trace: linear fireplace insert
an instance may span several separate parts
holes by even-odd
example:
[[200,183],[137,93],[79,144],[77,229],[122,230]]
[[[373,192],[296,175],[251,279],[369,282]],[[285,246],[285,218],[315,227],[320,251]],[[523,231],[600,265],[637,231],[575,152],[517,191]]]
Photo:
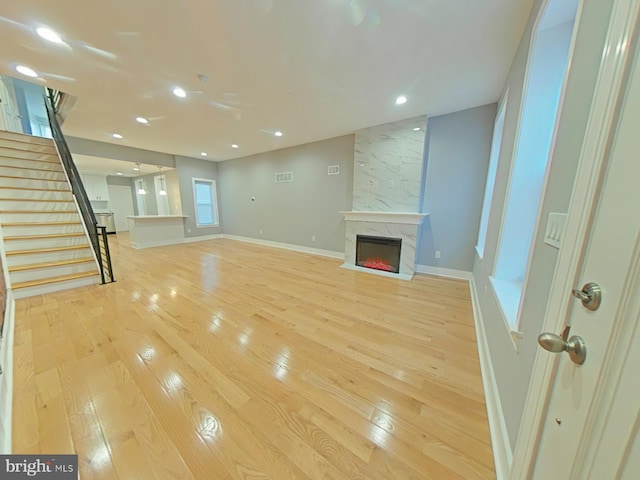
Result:
[[379,237],[373,236],[357,235],[356,240],[356,265],[359,266],[394,273],[399,273],[400,267],[400,258],[402,239],[398,238]]

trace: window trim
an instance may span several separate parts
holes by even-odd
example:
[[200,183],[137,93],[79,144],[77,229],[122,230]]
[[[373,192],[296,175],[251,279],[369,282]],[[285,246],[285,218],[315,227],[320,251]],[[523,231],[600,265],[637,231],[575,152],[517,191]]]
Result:
[[[192,185],[194,212],[194,220],[196,228],[214,228],[220,226],[217,192],[216,179],[200,178],[192,177]],[[198,208],[196,196],[196,182],[211,184],[212,196],[212,212],[214,215],[214,223],[210,224],[200,224],[198,220]]]

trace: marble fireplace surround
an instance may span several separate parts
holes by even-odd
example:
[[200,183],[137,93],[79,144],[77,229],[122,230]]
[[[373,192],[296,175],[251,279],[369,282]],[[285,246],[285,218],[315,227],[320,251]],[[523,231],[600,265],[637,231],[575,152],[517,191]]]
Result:
[[[415,272],[417,236],[421,223],[428,214],[422,213],[388,212],[358,211],[341,211],[345,218],[346,225],[345,260],[343,267],[408,280],[412,278]],[[356,235],[367,235],[391,238],[402,238],[400,265],[400,270],[399,274],[379,271],[368,268],[360,267],[355,265],[356,247]]]

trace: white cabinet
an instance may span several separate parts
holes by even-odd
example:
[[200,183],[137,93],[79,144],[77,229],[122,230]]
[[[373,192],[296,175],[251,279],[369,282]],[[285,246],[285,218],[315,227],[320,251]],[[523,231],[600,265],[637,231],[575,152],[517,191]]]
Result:
[[82,175],[81,177],[87,194],[90,201],[108,201],[109,197],[107,183],[105,176],[90,175]]

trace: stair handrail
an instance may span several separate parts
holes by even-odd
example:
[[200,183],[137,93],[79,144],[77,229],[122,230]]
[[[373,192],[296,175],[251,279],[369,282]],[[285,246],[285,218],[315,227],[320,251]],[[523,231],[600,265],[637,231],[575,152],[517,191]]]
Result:
[[104,284],[104,270],[108,269],[109,277],[113,279],[111,259],[109,255],[106,266],[101,255],[99,242],[97,221],[80,175],[73,160],[72,156],[56,115],[55,102],[55,98],[60,98],[53,89],[47,88],[47,93],[44,97],[44,101],[53,138],[61,159],[63,167],[69,180],[73,194],[79,207],[82,219],[88,233],[92,247],[99,264]]

